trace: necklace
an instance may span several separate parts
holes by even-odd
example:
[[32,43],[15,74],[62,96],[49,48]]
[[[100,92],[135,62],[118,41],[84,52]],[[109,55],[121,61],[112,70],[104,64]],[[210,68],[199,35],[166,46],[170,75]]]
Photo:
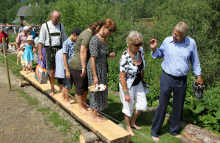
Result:
[[[140,54],[136,53],[136,55],[134,55],[131,51],[130,52],[128,48],[129,57],[130,56],[133,62],[136,66],[140,65],[142,62],[142,57],[141,59]],[[132,54],[131,55],[131,53],[132,53]],[[138,61],[138,59],[139,59],[139,60]]]

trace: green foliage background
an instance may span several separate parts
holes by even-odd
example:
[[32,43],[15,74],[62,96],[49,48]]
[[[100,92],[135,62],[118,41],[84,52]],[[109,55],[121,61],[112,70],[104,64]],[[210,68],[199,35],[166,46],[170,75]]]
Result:
[[[121,54],[126,48],[125,38],[130,30],[138,30],[144,35],[145,45],[145,59],[147,63],[147,66],[145,70],[145,79],[150,85],[150,94],[147,95],[149,107],[150,106],[156,107],[158,105],[159,91],[159,85],[161,70],[160,64],[162,60],[156,60],[151,58],[151,52],[149,48],[149,40],[153,38],[157,38],[160,45],[167,36],[171,35],[174,25],[181,21],[185,21],[190,27],[189,36],[196,40],[201,64],[202,70],[202,75],[207,88],[204,93],[204,98],[199,101],[192,96],[193,92],[191,86],[195,79],[191,73],[188,76],[188,86],[185,104],[184,119],[195,124],[211,129],[217,132],[220,132],[220,114],[219,110],[220,92],[220,52],[219,48],[220,44],[220,1],[218,0],[164,0],[124,0],[124,2],[120,2],[119,0],[84,0],[37,0],[39,6],[35,6],[36,0],[30,0],[26,3],[32,3],[32,11],[34,16],[28,18],[29,22],[36,24],[45,22],[48,18],[48,13],[54,9],[60,10],[62,16],[61,21],[64,25],[68,34],[74,26],[84,29],[93,22],[102,20],[108,17],[113,19],[117,25],[117,32],[111,35],[108,40],[109,48],[117,53],[116,59],[109,59],[109,87],[114,90],[118,91],[119,71],[119,61]],[[0,22],[4,19],[12,20],[15,9],[19,4],[13,5],[12,0],[6,0],[11,2],[13,6],[11,9],[7,9],[10,13],[6,16],[0,12]],[[145,27],[143,18],[147,17],[152,17],[153,19],[154,25],[150,27]],[[2,12],[6,9],[0,9]],[[0,6],[2,7],[2,1]]]

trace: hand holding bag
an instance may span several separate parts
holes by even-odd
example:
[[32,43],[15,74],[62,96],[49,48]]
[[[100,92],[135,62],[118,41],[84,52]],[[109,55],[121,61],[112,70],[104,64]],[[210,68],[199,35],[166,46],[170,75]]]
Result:
[[38,80],[40,84],[47,84],[48,76],[48,71],[44,68],[42,68],[39,64],[37,68],[38,72],[38,76],[35,71],[35,76],[36,80]]

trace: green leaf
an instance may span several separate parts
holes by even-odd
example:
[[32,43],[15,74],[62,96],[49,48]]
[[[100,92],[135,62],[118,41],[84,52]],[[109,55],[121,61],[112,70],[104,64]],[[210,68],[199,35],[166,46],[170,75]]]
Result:
[[197,105],[195,110],[192,111],[197,114],[198,114],[202,112],[203,110],[204,112],[205,106],[204,105],[200,103],[200,104]]
[[216,119],[220,119],[220,111],[219,111],[215,113]]

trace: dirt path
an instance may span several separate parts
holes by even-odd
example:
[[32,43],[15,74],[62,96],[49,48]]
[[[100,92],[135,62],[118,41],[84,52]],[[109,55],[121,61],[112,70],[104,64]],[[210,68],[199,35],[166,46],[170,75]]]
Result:
[[[65,141],[65,136],[60,133],[56,128],[53,128],[45,123],[42,113],[36,111],[36,109],[30,105],[28,105],[27,101],[23,98],[19,96],[19,92],[15,90],[10,92],[8,92],[7,87],[7,80],[5,70],[0,64],[0,142],[3,143],[64,143]],[[12,78],[13,88],[15,83],[15,78]]]

